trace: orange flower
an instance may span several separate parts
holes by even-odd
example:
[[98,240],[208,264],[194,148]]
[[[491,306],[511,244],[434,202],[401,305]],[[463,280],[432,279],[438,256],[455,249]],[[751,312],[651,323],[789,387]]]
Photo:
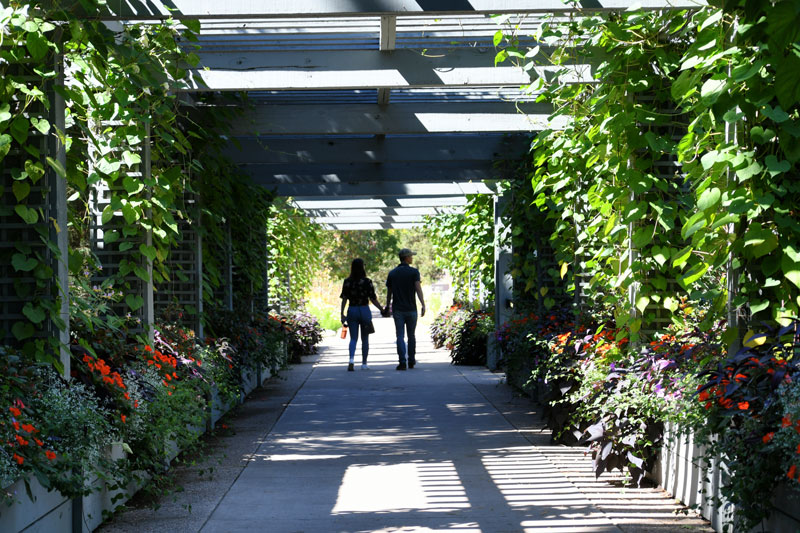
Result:
[[34,438],[34,440],[39,447],[43,446],[44,442],[38,439],[39,438]]
[[9,411],[15,416],[20,416],[21,414],[20,408],[19,410],[18,408],[11,406],[13,407],[9,407]]
[[121,419],[123,423],[126,423],[126,417],[123,413],[123,415],[121,415]]
[[28,433],[32,434],[39,431],[36,428],[30,424],[22,424],[22,429]]
[[20,429],[20,423],[18,421],[14,421],[12,424],[16,431],[19,431]]
[[794,479],[795,477],[796,471],[797,469],[796,465],[792,465],[787,473],[787,477],[791,478],[789,479]]
[[749,402],[745,401],[743,402],[739,402],[738,404],[738,408],[741,410],[745,410],[749,409]]
[[774,436],[774,432],[770,432],[766,434],[765,434],[763,438],[762,437],[762,442],[765,443],[765,444],[770,442]]
[[799,455],[800,453],[800,445],[799,443],[796,449],[796,451]]
[[702,402],[708,401],[709,395],[708,391],[704,391],[699,394],[699,400]]
[[148,345],[147,344],[144,348],[144,350],[148,352],[152,352],[154,350]]
[[23,465],[25,458],[15,453],[13,454],[13,458],[19,465]]
[[46,457],[50,460],[54,460],[56,458],[56,454],[52,451],[50,450],[46,450],[45,453]]
[[788,426],[792,425],[792,422],[788,415],[785,415],[782,419],[782,428],[788,427]]
[[22,446],[27,446],[29,443],[29,441],[25,439],[18,435],[16,435],[15,438],[18,443]]

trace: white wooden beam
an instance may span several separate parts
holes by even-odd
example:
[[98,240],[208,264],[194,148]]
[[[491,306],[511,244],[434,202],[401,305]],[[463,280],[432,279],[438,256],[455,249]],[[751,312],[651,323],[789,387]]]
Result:
[[494,180],[502,178],[500,172],[493,167],[492,160],[461,162],[407,162],[340,164],[304,164],[276,165],[272,164],[260,165],[256,164],[240,165],[240,169],[252,178],[254,183],[265,186],[276,186],[294,184],[318,185],[353,184],[369,182],[396,183],[412,182],[423,183],[443,183]]
[[572,83],[593,83],[590,66],[586,64],[573,65],[566,67],[538,67],[527,72],[516,66],[505,64],[494,66],[494,49],[463,48],[425,54],[409,49],[401,49],[388,52],[376,50],[300,51],[274,51],[270,52],[239,50],[228,52],[199,52],[200,62],[196,68],[190,69],[188,85],[181,90],[188,91],[226,91],[335,89],[376,89],[514,86],[525,85],[540,77],[552,79],[560,72],[567,71],[565,78]]
[[375,198],[387,196],[392,197],[439,196],[477,194],[493,194],[493,190],[488,185],[481,183],[397,183],[377,181],[373,182],[351,183],[330,183],[322,184],[298,183],[264,186],[276,192],[278,196],[287,197],[308,197],[315,196],[328,197],[345,196],[351,198]]
[[332,164],[386,163],[401,162],[428,162],[431,166],[451,162],[484,162],[502,159],[519,159],[528,151],[530,144],[530,135],[505,135],[495,134],[467,135],[445,135],[384,137],[366,137],[356,138],[336,136],[313,138],[238,138],[231,141],[224,149],[224,154],[236,164],[295,164],[299,163]]
[[[284,17],[337,17],[401,15],[472,14],[515,13],[560,13],[622,11],[638,6],[646,10],[696,8],[707,4],[702,0],[584,0],[568,4],[558,0],[361,0],[295,0],[291,1],[215,0],[107,0],[107,16],[100,17],[107,20],[122,19],[146,20],[171,18],[214,19],[250,19]],[[61,3],[68,9],[79,9],[80,3],[76,0]]]
[[518,111],[514,103],[497,102],[439,103],[399,104],[383,107],[373,104],[307,105],[262,105],[255,108],[250,117],[238,120],[232,127],[231,135],[240,136],[288,134],[301,135],[369,134],[374,135],[443,133],[500,132],[532,132],[547,129],[563,129],[567,119],[562,117],[552,121],[548,118],[553,108],[548,104],[524,104],[519,106],[524,113]]
[[388,197],[377,199],[371,199],[360,197],[341,197],[335,198],[331,197],[323,199],[315,196],[309,197],[294,197],[293,201],[298,208],[308,211],[358,209],[380,209],[387,215],[398,211],[398,208],[449,208],[466,205],[467,199],[462,195],[446,196],[407,198]]

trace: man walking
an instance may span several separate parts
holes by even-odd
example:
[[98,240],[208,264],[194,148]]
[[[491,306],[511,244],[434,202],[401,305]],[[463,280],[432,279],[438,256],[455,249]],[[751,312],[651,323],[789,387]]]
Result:
[[[415,253],[404,247],[399,252],[400,265],[395,268],[388,274],[386,282],[387,290],[387,301],[385,309],[391,311],[395,324],[397,340],[397,351],[399,359],[399,363],[395,370],[413,369],[415,365],[415,350],[416,346],[415,331],[417,320],[417,311],[415,295],[419,298],[421,306],[420,317],[425,315],[425,305],[420,280],[419,270],[411,266]],[[404,339],[404,328],[408,340],[407,345]]]

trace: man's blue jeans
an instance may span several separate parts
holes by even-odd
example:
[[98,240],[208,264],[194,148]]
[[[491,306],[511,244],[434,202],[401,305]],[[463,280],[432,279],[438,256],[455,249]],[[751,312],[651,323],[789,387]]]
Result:
[[[395,325],[397,341],[397,351],[400,364],[408,363],[410,365],[415,365],[415,355],[416,345],[415,330],[417,322],[417,311],[411,311],[405,312],[401,311],[399,312],[393,312],[393,317]],[[407,345],[404,340],[404,333],[406,333],[408,338]]]

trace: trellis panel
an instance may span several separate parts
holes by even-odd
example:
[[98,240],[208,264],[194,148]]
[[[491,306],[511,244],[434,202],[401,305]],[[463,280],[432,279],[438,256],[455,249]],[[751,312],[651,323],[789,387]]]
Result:
[[184,197],[184,210],[191,218],[178,220],[178,231],[180,235],[177,246],[171,249],[164,263],[170,274],[170,279],[155,285],[154,292],[154,310],[156,318],[161,316],[173,306],[184,312],[183,316],[179,317],[180,321],[195,331],[198,338],[203,336],[202,314],[203,310],[202,286],[203,280],[202,253],[202,236],[200,232],[200,204],[198,195],[186,193]]

